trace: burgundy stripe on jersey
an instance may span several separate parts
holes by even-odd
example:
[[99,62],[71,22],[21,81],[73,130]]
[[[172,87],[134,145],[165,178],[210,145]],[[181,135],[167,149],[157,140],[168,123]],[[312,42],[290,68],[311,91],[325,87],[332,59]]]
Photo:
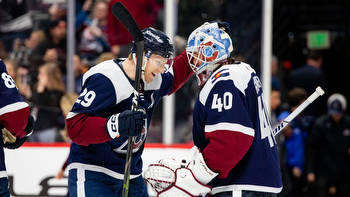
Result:
[[205,135],[210,142],[204,149],[202,153],[207,165],[211,170],[219,173],[219,178],[226,178],[231,170],[232,170],[248,151],[253,141],[254,137],[249,135],[243,134],[242,132],[238,132],[227,130],[217,130],[212,132],[206,132]]
[[175,57],[174,62],[173,68],[174,74],[174,80],[172,89],[170,93],[171,94],[175,92],[184,85],[185,82],[194,74],[188,63],[187,55],[186,54],[186,50],[179,55]]
[[96,116],[88,116],[84,114],[79,114],[71,118],[67,119],[66,118],[66,122],[68,134],[70,138],[73,142],[77,144],[86,146],[90,144],[94,144],[107,142],[108,141],[112,139],[108,136],[108,135],[105,128],[107,118],[104,118]]
[[21,138],[28,134],[27,133],[25,130],[24,130],[27,125],[28,121],[28,118],[30,114],[30,110],[29,107],[26,107],[19,110],[14,111],[3,114],[0,117],[0,124],[1,124],[9,131],[15,136]]

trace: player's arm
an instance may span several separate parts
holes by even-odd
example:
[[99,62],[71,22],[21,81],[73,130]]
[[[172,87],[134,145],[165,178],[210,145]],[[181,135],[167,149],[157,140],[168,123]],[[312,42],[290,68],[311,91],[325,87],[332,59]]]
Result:
[[8,141],[10,142],[5,141],[4,147],[9,148],[17,148],[23,144],[25,140],[25,137],[31,133],[33,129],[34,120],[30,115],[30,110],[28,104],[22,100],[24,99],[20,95],[12,78],[7,73],[5,65],[0,58],[0,98],[2,98],[0,102],[0,125],[7,129],[3,131],[5,136],[8,135],[12,135],[14,140]]
[[71,112],[68,115],[66,120],[68,135],[75,144],[84,145],[102,143],[121,136],[134,136],[140,133],[144,124],[145,112],[141,111],[134,112],[127,110],[112,115],[108,117],[104,117],[100,115],[103,111],[114,105],[116,102],[116,96],[113,85],[106,77],[101,74],[96,74],[89,77],[84,84],[82,91],[74,105]]
[[186,52],[186,50],[179,55],[174,58],[174,63],[172,67],[173,71],[174,78],[173,83],[172,89],[170,93],[168,94],[171,94],[175,92],[182,87],[187,80],[194,74],[188,62]]
[[248,151],[254,139],[254,129],[252,129],[252,125],[244,104],[244,95],[236,88],[231,80],[225,80],[223,81],[219,81],[213,88],[209,94],[204,107],[207,115],[207,121],[204,128],[205,136],[209,143],[201,152],[208,167],[213,171],[219,173],[219,178],[226,178],[231,170],[232,170]]

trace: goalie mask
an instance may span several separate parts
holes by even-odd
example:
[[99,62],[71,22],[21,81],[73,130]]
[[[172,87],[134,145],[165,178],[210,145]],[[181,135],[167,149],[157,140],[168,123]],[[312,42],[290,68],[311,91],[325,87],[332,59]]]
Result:
[[192,32],[188,39],[186,51],[189,63],[192,69],[200,80],[201,77],[199,76],[203,71],[207,71],[207,74],[212,72],[219,64],[225,60],[230,57],[230,53],[233,51],[233,47],[231,39],[228,33],[227,34],[224,30],[228,31],[229,30],[227,26],[224,26],[224,23],[216,22],[210,23],[206,22]]
[[[174,48],[173,44],[167,35],[161,31],[150,27],[143,30],[142,31],[144,38],[144,44],[145,60],[143,65],[142,66],[142,77],[145,82],[144,77],[145,67],[147,63],[148,60],[152,54],[156,54],[168,59],[167,65],[166,63],[165,66],[165,71],[169,69],[172,66],[173,62]],[[132,49],[133,57],[135,63],[136,65],[136,46],[135,43]]]

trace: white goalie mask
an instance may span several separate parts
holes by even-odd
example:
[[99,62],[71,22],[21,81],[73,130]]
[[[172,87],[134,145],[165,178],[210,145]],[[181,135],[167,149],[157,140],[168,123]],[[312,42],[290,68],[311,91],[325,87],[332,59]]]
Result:
[[194,71],[198,78],[200,78],[198,75],[202,73],[203,71],[207,71],[207,75],[211,73],[219,64],[225,60],[230,57],[230,53],[234,50],[233,49],[232,41],[228,33],[227,33],[221,28],[220,28],[218,22],[210,23],[207,22],[202,25],[193,31],[189,37],[186,49],[186,51],[189,63],[193,71]]

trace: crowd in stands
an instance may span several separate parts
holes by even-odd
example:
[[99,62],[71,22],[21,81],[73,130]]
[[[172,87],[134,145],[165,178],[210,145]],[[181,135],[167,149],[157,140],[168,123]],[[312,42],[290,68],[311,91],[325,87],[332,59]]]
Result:
[[[9,74],[15,80],[19,91],[26,100],[30,103],[37,120],[34,131],[29,140],[33,142],[69,142],[64,133],[66,109],[62,105],[65,99],[70,100],[80,93],[82,76],[90,67],[104,60],[122,57],[129,53],[132,39],[126,29],[112,16],[111,7],[117,0],[76,0],[76,49],[74,59],[74,69],[75,85],[73,94],[66,91],[66,52],[67,22],[66,17],[67,9],[66,5],[61,3],[48,4],[42,3],[37,5],[35,0],[23,1],[2,0],[1,4],[0,17],[0,58],[4,60]],[[278,195],[282,197],[313,196],[325,197],[330,196],[344,197],[350,195],[350,116],[346,113],[347,105],[347,99],[340,94],[327,94],[317,100],[280,133],[276,138],[281,158],[281,168],[283,172],[284,190]],[[286,73],[281,69],[282,65],[275,56],[272,60],[271,122],[275,125],[287,116],[314,91],[316,87],[320,86],[327,91],[327,84],[325,74],[322,70],[322,53],[311,51],[307,56],[305,65]],[[141,28],[157,25],[157,21],[163,7],[161,1],[151,0],[119,0],[127,6]],[[192,98],[196,81],[192,80],[177,95],[179,102],[185,102],[177,105],[185,115],[177,114],[179,122],[175,142],[191,142],[191,103],[180,99],[185,97]],[[8,32],[6,26],[10,29],[11,21],[17,19],[19,13],[26,14],[31,11],[35,11],[36,18],[29,27],[12,27]],[[161,142],[161,110],[158,110],[151,124],[149,142]],[[177,36],[174,40],[177,50],[182,51],[186,42]],[[32,3],[30,10],[21,4]],[[12,11],[17,7],[17,12]]]

